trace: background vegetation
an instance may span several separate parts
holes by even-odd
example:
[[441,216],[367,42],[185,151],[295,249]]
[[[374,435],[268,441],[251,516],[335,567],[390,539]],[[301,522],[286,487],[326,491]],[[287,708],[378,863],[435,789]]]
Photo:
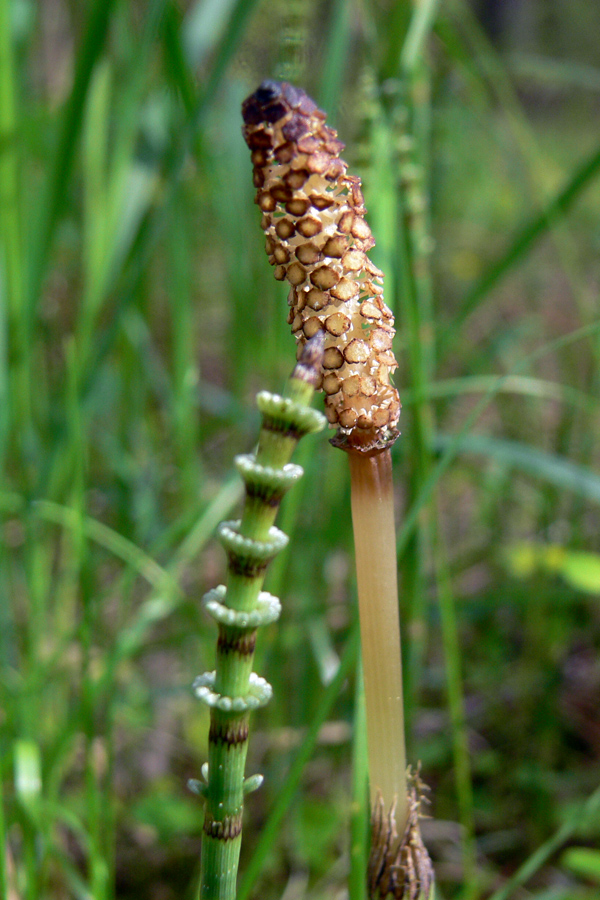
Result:
[[[598,142],[600,9],[582,0],[479,4],[441,0],[427,48],[406,79],[398,56],[407,32],[407,5],[384,0],[228,0],[120,2],[116,0],[0,0],[0,456],[2,461],[0,579],[0,846],[0,894],[14,900],[194,897],[203,809],[185,787],[207,756],[207,711],[190,695],[193,676],[212,666],[215,634],[198,601],[224,574],[223,554],[210,537],[217,522],[233,512],[242,492],[231,459],[252,446],[259,425],[252,401],[257,388],[279,389],[294,360],[283,286],[274,281],[265,256],[238,109],[264,76],[291,79],[317,98],[348,145],[345,157],[362,177],[389,303],[397,314],[403,437],[395,449],[410,756],[432,788],[431,818],[423,827],[438,872],[439,896],[592,900],[600,892],[600,693],[599,258],[600,146]],[[353,566],[345,459],[320,436],[299,449],[306,476],[286,501],[282,525],[293,540],[271,571],[268,588],[282,597],[285,612],[258,647],[257,671],[274,683],[275,700],[254,719],[248,772],[264,771],[267,782],[247,803],[240,897],[341,897],[358,864],[350,849],[350,817],[359,848],[365,798],[360,693],[357,689]],[[407,302],[405,274],[415,232],[403,228],[408,164],[431,210],[420,210],[422,277]]]

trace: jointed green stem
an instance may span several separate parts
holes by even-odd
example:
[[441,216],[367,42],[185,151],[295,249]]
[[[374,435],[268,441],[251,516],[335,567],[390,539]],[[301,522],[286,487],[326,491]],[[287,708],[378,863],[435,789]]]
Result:
[[320,430],[324,424],[323,416],[308,408],[322,357],[322,340],[319,336],[308,344],[288,383],[288,388],[283,397],[262,392],[256,399],[263,418],[256,456],[238,456],[236,465],[245,482],[246,500],[241,521],[221,523],[218,535],[228,555],[227,587],[222,586],[208,593],[204,599],[207,610],[217,622],[219,630],[215,671],[199,677],[195,683],[197,696],[211,707],[208,768],[203,768],[207,783],[193,785],[206,799],[200,894],[201,900],[233,900],[240,852],[244,793],[258,786],[260,778],[244,779],[248,734],[249,712],[269,701],[271,687],[251,671],[258,625],[274,621],[279,616],[279,600],[261,591],[268,562],[285,546],[288,538],[273,525],[283,493],[303,474],[301,468],[288,463],[301,435]]

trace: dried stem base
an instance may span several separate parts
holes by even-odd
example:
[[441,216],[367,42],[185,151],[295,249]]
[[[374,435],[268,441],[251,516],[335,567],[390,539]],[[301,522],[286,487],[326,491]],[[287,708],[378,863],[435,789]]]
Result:
[[406,799],[408,808],[408,820],[403,831],[399,835],[396,815],[397,805],[395,801],[388,812],[380,794],[372,811],[371,830],[371,848],[368,872],[368,891],[370,900],[383,900],[387,897],[392,897],[396,900],[428,900],[433,886],[434,874],[431,861],[421,836],[419,822],[421,804],[425,801],[424,786],[417,773],[410,780]]

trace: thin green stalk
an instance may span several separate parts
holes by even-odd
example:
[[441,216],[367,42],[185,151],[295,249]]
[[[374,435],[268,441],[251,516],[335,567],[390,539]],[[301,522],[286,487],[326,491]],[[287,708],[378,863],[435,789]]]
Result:
[[85,737],[85,800],[88,819],[90,888],[94,900],[107,900],[109,888],[109,874],[103,850],[105,836],[103,774],[99,770],[98,759],[101,737],[98,733],[96,723],[99,697],[96,688],[96,680],[93,673],[95,652],[97,648],[97,602],[90,568],[86,534],[84,526],[85,513],[86,452],[78,403],[79,363],[75,342],[72,338],[67,345],[67,397],[71,434],[70,445],[73,449],[74,469],[72,476],[73,487],[71,504],[74,516],[74,528],[72,533],[73,553],[73,563],[77,577],[83,610],[80,637],[83,652],[82,669],[82,714]]
[[[377,157],[377,176],[380,181],[382,172],[394,172],[389,181],[389,189],[382,196],[376,195],[375,226],[379,225],[383,236],[385,257],[378,256],[394,301],[393,308],[401,317],[407,352],[408,381],[413,390],[411,429],[406,429],[410,448],[407,478],[408,503],[417,495],[431,461],[432,405],[428,400],[428,385],[432,379],[434,367],[432,297],[427,255],[429,248],[424,180],[425,168],[420,158],[421,142],[416,142],[409,130],[412,120],[406,120],[412,108],[406,101],[406,85],[404,91],[387,101],[374,123],[373,135]],[[408,737],[410,742],[412,712],[415,707],[414,686],[420,682],[419,669],[425,647],[426,623],[422,608],[425,589],[426,558],[428,542],[427,510],[424,510],[407,546],[402,562],[402,591],[403,621],[407,640],[404,664],[405,716]],[[388,197],[392,197],[392,208],[383,216]],[[395,147],[401,151],[398,159]]]
[[24,846],[22,851],[25,876],[25,900],[38,900],[41,890],[41,881],[39,865],[39,861],[37,853],[37,840],[39,836],[31,822],[27,821],[23,827],[23,842]]
[[[412,420],[408,438],[411,444],[410,467],[407,478],[410,504],[418,492],[431,467],[434,426],[433,406],[427,398],[429,383],[433,380],[435,364],[435,328],[429,260],[428,207],[426,196],[426,148],[428,134],[415,134],[427,130],[429,96],[427,72],[422,65],[411,76],[406,85],[408,119],[400,137],[397,229],[397,264],[399,270],[396,282],[406,344],[409,380],[415,395]],[[424,507],[419,518],[418,526],[407,547],[403,562],[403,590],[408,639],[406,664],[404,669],[407,707],[406,712],[409,729],[416,703],[416,687],[419,683],[426,641],[427,626],[425,613],[426,571],[429,540],[429,512]]]
[[301,746],[293,760],[284,783],[278,792],[276,803],[261,831],[255,850],[241,881],[236,900],[247,900],[264,866],[270,851],[281,829],[286,815],[297,792],[306,766],[315,750],[320,732],[346,680],[355,667],[359,648],[359,635],[358,620],[355,620],[340,660],[340,664],[335,676],[324,690],[308,727]]
[[[425,345],[421,338],[424,329],[422,321],[425,310],[421,303],[415,276],[415,260],[411,229],[413,225],[406,207],[410,201],[401,191],[398,198],[402,208],[399,230],[399,259],[402,269],[399,286],[402,318],[407,344],[407,358],[410,382],[415,388],[415,400],[409,438],[411,447],[410,468],[407,474],[408,503],[412,504],[431,467],[431,439],[433,431],[432,406],[426,400],[426,386],[431,377],[424,351]],[[419,683],[426,638],[426,622],[424,612],[425,578],[429,511],[424,507],[420,514],[416,529],[407,545],[403,560],[403,583],[404,613],[408,637],[406,665],[404,669],[407,704],[406,711],[410,735],[413,712],[416,706],[416,690]],[[432,323],[424,319],[432,333]]]
[[183,500],[194,496],[194,485],[201,474],[194,449],[198,442],[198,416],[195,405],[199,373],[195,357],[195,345],[192,313],[193,309],[191,285],[191,250],[190,246],[187,209],[182,190],[178,207],[174,208],[175,226],[172,230],[169,249],[172,262],[173,356],[173,427],[178,466],[180,473],[180,495]]
[[464,695],[461,670],[461,657],[455,605],[447,562],[446,550],[440,530],[432,524],[432,540],[437,579],[438,597],[446,672],[446,683],[451,726],[452,748],[460,822],[464,831],[462,842],[463,856],[463,900],[473,900],[478,896],[477,867],[474,822],[472,778],[464,702]]
[[6,839],[6,824],[4,800],[5,795],[4,786],[5,777],[4,766],[4,757],[0,762],[0,897],[8,897],[7,873],[6,868],[7,854],[6,850],[7,846]]
[[9,397],[10,393],[10,369],[8,361],[8,318],[6,298],[7,294],[5,272],[0,262],[0,466],[3,470],[9,441],[10,419]]
[[[345,0],[334,0],[331,7],[329,31],[326,51],[323,57],[324,65],[318,99],[321,108],[334,111],[341,95],[345,72],[349,57],[349,47],[352,35],[351,28],[351,5]],[[332,121],[335,122],[335,115],[331,115]]]
[[278,43],[278,54],[272,68],[275,77],[295,83],[304,79],[307,65],[307,55],[306,50],[309,40],[312,11],[311,4],[301,0],[286,0],[286,2],[273,4],[277,9],[278,17],[277,26],[280,37]]
[[410,27],[412,11],[412,4],[407,0],[391,4],[389,15],[385,18],[385,43],[384,62],[378,74],[378,80],[381,85],[389,79],[398,77],[398,57],[399,49],[403,47]]
[[350,900],[366,900],[367,864],[369,850],[369,839],[370,805],[368,801],[368,768],[366,710],[364,684],[361,665],[359,664],[357,673],[353,738],[352,795],[350,833],[350,872],[348,882],[349,896]]
[[[188,64],[182,41],[182,13],[173,0],[169,0],[165,8],[163,20],[162,38],[168,63],[166,70],[166,75],[173,83],[180,96],[187,115],[192,115],[195,103],[196,85]],[[200,68],[200,61],[194,61],[197,67]]]
[[[410,504],[431,466],[431,444],[434,431],[433,408],[427,398],[428,386],[433,378],[435,366],[433,298],[429,261],[430,244],[427,193],[427,178],[431,120],[429,74],[426,58],[426,41],[432,27],[438,6],[437,0],[418,0],[405,6],[413,11],[405,23],[405,31],[400,42],[390,48],[390,58],[394,63],[394,75],[397,80],[396,92],[384,96],[385,124],[389,137],[386,146],[398,148],[399,157],[393,161],[398,178],[395,188],[397,207],[392,226],[395,244],[392,264],[396,270],[392,284],[397,308],[400,312],[407,349],[409,380],[415,394],[409,440],[411,445],[410,464],[407,480]],[[415,687],[419,682],[426,639],[426,621],[423,602],[426,589],[426,568],[429,538],[428,511],[423,508],[418,524],[407,546],[403,561],[403,609],[408,637],[404,671],[407,731],[410,737],[412,714],[416,704]]]
[[205,596],[205,606],[219,626],[215,671],[201,676],[195,682],[196,695],[210,706],[209,760],[203,771],[205,783],[193,783],[206,802],[202,847],[200,893],[201,900],[234,900],[242,831],[243,794],[256,788],[260,782],[257,777],[244,779],[250,711],[267,703],[271,694],[270,686],[252,672],[257,628],[279,616],[279,601],[261,590],[267,564],[287,542],[285,535],[273,526],[282,496],[301,474],[299,467],[290,465],[289,460],[300,436],[323,428],[323,416],[308,408],[322,359],[323,341],[319,335],[306,348],[289,381],[286,393],[281,398],[264,392],[257,398],[263,421],[256,455],[237,457],[236,464],[246,485],[246,499],[241,521],[221,523],[218,536],[228,555],[227,587],[221,586]]
[[[23,427],[23,434],[27,434],[31,413],[31,401],[28,376],[27,353],[26,314],[24,307],[23,256],[20,214],[19,170],[19,156],[17,136],[17,117],[15,97],[15,64],[12,46],[11,0],[0,0],[0,462],[6,452],[11,418],[15,418]],[[9,341],[15,354],[13,386],[9,388],[9,364],[8,351]]]
[[437,11],[441,0],[420,0],[413,3],[413,11],[400,55],[400,67],[406,75],[411,75],[422,62],[424,55],[426,41],[432,29]]
[[110,197],[107,170],[109,119],[111,100],[111,66],[105,61],[97,66],[90,83],[86,105],[82,141],[83,195],[83,223],[82,260],[84,284],[78,323],[78,356],[83,360],[88,356],[88,345],[92,337],[95,318],[101,301],[108,245],[113,235],[109,232],[108,207]]

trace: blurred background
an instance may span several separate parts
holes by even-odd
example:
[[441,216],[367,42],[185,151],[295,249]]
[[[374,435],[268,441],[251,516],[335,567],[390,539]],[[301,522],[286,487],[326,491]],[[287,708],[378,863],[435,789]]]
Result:
[[[256,390],[280,390],[295,358],[284,290],[267,263],[239,106],[265,77],[291,80],[317,99],[347,147],[344,157],[363,183],[376,246],[371,257],[386,273],[386,300],[396,314],[402,437],[394,447],[409,757],[433,790],[423,831],[438,873],[438,898],[592,900],[600,895],[600,451],[600,327],[598,297],[600,274],[600,6],[583,0],[401,0],[94,0],[0,0],[0,458],[2,463],[0,583],[0,893],[13,900],[195,897],[203,807],[185,786],[207,758],[208,715],[189,688],[196,674],[213,667],[216,631],[198,601],[225,576],[224,553],[211,537],[219,520],[235,515],[242,494],[232,457],[250,450],[257,436]],[[334,682],[356,616],[346,459],[321,436],[306,439],[297,456],[306,475],[284,503],[280,525],[293,539],[271,569],[266,587],[283,599],[283,618],[260,634],[255,670],[274,684],[274,699],[253,721],[247,773],[264,772],[266,784],[246,802],[241,897],[345,898],[351,871],[350,820],[365,824],[364,755],[357,663]]]

